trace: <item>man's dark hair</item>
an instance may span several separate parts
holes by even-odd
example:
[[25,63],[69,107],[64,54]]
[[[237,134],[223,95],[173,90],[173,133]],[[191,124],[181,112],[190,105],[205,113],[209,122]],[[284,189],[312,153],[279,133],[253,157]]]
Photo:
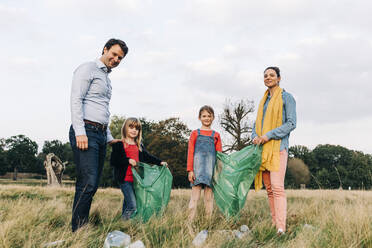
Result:
[[128,48],[125,42],[119,39],[115,39],[113,38],[109,40],[108,40],[105,45],[102,51],[102,56],[104,53],[104,48],[106,48],[108,50],[114,45],[118,44],[124,53],[124,57],[126,56],[128,52]]
[[277,77],[280,77],[280,71],[279,67],[271,66],[269,67],[268,67],[264,70],[264,74],[267,70],[271,69],[275,71],[277,75]]

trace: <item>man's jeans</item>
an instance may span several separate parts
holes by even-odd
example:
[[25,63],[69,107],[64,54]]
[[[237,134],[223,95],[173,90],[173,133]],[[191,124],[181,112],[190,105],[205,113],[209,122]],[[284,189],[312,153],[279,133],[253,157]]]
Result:
[[122,192],[124,196],[123,206],[122,213],[122,217],[125,221],[126,220],[130,219],[131,215],[136,211],[136,200],[132,182],[129,182],[125,181],[124,183],[120,184],[120,187]]
[[106,132],[90,124],[85,124],[86,134],[88,138],[88,150],[81,150],[77,148],[75,133],[72,126],[70,127],[69,136],[71,146],[73,151],[77,174],[75,194],[72,212],[72,230],[73,232],[88,222],[90,208],[94,194],[97,190],[101,173],[103,168],[106,152],[107,136]]

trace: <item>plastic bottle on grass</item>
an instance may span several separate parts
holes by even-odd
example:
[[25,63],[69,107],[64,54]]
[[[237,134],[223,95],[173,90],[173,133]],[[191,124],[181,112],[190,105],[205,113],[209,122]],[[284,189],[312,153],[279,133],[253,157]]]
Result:
[[108,234],[105,240],[104,244],[104,248],[125,247],[126,247],[130,244],[131,240],[130,236],[120,231],[119,231],[116,230],[109,233]]
[[145,248],[145,247],[144,243],[140,240],[138,240],[130,244],[128,248]]
[[242,239],[244,235],[243,234],[243,233],[238,230],[233,230],[233,232],[236,238]]
[[250,231],[247,225],[243,225],[240,227],[240,231],[244,233],[247,232],[249,232]]
[[192,242],[193,245],[197,246],[197,247],[202,245],[205,241],[206,240],[208,235],[208,231],[207,230],[203,230],[199,232]]

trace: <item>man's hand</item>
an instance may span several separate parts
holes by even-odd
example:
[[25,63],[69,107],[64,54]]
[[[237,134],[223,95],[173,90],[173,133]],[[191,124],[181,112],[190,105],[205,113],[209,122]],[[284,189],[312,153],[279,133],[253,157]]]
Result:
[[110,145],[112,145],[123,140],[119,139],[114,139],[109,142],[107,143]]
[[129,164],[133,166],[134,168],[135,166],[136,168],[137,164],[136,160],[132,159],[129,159]]
[[192,183],[194,183],[195,179],[196,179],[193,171],[189,171],[188,176],[188,180]]
[[87,150],[88,148],[88,137],[85,135],[79,135],[77,136],[76,137],[76,143],[77,147],[81,150]]
[[168,167],[168,166],[167,162],[163,161],[160,163],[160,165]]

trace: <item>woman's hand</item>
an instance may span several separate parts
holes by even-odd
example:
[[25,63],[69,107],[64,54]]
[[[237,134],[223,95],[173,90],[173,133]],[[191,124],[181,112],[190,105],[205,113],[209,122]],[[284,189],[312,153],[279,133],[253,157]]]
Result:
[[269,138],[265,135],[263,136],[258,136],[254,138],[252,142],[254,143],[252,144],[258,145],[262,145],[269,141]]
[[192,183],[194,183],[195,179],[196,179],[193,171],[189,171],[188,174],[188,180]]
[[137,162],[133,159],[129,159],[129,164],[133,166],[134,167],[138,166],[137,165]]
[[160,163],[160,165],[168,167],[168,166],[167,162],[163,161]]
[[262,142],[264,142],[261,144],[263,144],[269,141],[269,138],[265,135],[264,135],[260,137]]
[[258,136],[253,139],[253,144],[257,145],[261,145],[265,143],[264,142],[261,136]]
[[259,143],[258,144],[259,140],[259,136],[257,136],[252,140],[253,144],[258,145]]

